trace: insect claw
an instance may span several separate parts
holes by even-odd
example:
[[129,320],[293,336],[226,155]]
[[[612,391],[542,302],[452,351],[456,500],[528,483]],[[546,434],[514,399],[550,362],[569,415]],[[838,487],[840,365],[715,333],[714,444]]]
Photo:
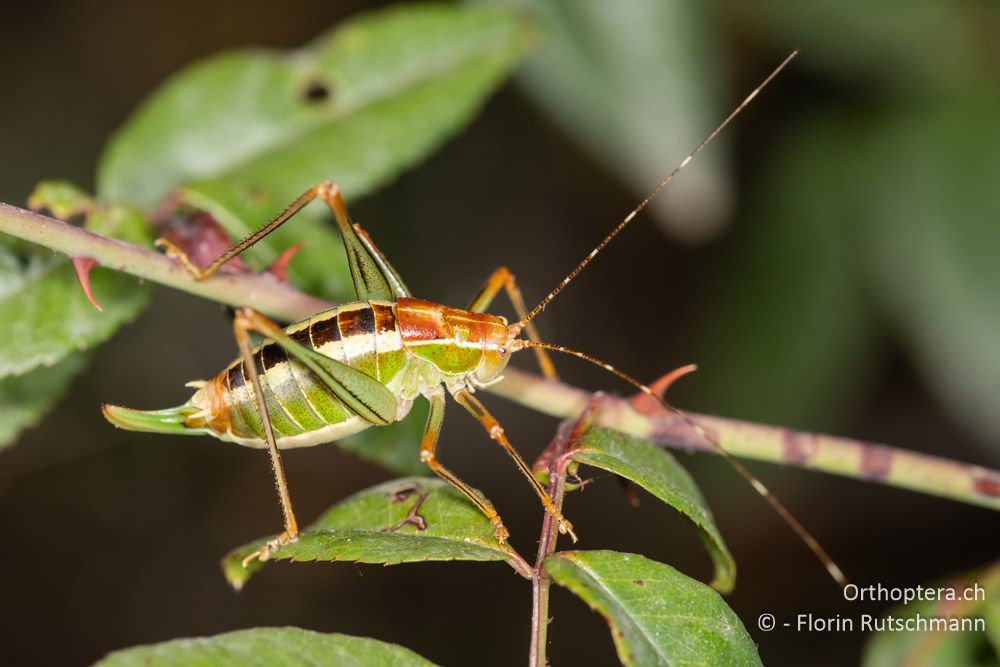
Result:
[[496,541],[502,545],[506,543],[509,537],[509,532],[501,522],[495,524],[494,534],[493,536]]
[[252,553],[246,557],[242,561],[242,567],[247,570],[249,563],[258,558],[262,561],[266,559],[262,558],[259,550]]
[[193,264],[190,259],[187,253],[174,243],[163,237],[159,237],[154,242],[155,246],[164,250],[166,256],[178,262],[197,280],[201,280],[208,276],[204,269]]
[[270,559],[271,555],[279,549],[289,543],[297,541],[298,534],[290,535],[287,531],[282,533],[277,537],[269,541],[263,546],[243,559],[242,565],[245,570],[253,560],[258,560],[263,563]]
[[572,525],[569,521],[563,518],[560,518],[558,524],[558,529],[560,533],[566,535],[568,534],[572,540],[573,543],[577,543],[578,539],[573,530]]

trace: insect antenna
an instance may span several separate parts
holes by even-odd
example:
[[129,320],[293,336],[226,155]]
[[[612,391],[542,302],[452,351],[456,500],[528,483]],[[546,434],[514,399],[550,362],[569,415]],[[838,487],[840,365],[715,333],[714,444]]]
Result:
[[689,154],[659,182],[657,186],[634,208],[622,220],[551,292],[522,319],[511,327],[513,332],[518,333],[552,301],[640,212],[647,207],[672,180],[678,174],[758,95],[760,91],[770,83],[799,52],[796,48]]
[[640,391],[658,401],[662,408],[679,418],[722,456],[754,489],[792,529],[809,548],[824,566],[829,574],[840,587],[844,588],[848,585],[848,581],[842,571],[822,546],[765,485],[738,460],[723,447],[717,437],[685,412],[673,406],[649,387],[613,366],[587,354],[562,346],[527,340],[519,339],[511,342],[511,349],[540,348],[573,356],[600,367],[617,376]]
[[[792,529],[817,557],[837,584],[846,588],[848,582],[842,571],[819,543],[765,485],[723,447],[716,436],[706,429],[688,414],[673,406],[651,388],[611,365],[584,353],[561,346],[534,341],[520,339],[511,342],[511,349],[539,348],[574,356],[602,368],[615,375],[657,401],[666,411],[677,416],[723,457],[754,489]],[[740,113],[786,66],[799,53],[798,48],[789,54],[701,143],[664,177],[650,193],[622,219],[620,223],[542,300],[521,320],[511,325],[510,331],[515,336],[555,298],[653,199]]]

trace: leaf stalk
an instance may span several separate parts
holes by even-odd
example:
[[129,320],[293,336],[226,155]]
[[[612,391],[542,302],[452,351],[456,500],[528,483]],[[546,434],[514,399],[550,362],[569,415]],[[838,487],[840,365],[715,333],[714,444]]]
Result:
[[[551,579],[543,566],[545,559],[554,553],[558,537],[558,525],[552,514],[547,511],[544,515],[532,579],[532,607],[531,636],[529,648],[529,667],[546,667],[547,632],[549,621],[549,600]],[[545,472],[548,477],[547,491],[554,502],[557,511],[561,513],[565,489],[566,475],[572,452],[577,446],[580,438],[589,425],[595,409],[604,398],[604,394],[594,394],[576,419],[562,422],[554,439],[539,456],[533,467],[534,473]]]

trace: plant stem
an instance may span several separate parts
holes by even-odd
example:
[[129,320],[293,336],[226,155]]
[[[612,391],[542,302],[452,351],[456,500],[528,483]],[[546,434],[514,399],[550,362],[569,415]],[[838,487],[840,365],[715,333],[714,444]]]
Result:
[[[1000,510],[1000,471],[872,443],[711,416],[688,413],[717,436],[722,446],[735,456],[812,469],[882,483],[998,510]],[[303,293],[267,275],[221,271],[204,281],[196,281],[175,262],[156,252],[88,232],[58,220],[0,203],[0,231],[73,256],[91,257],[104,266],[224,303],[237,306],[250,304],[259,311],[285,321],[298,320],[335,305]],[[678,418],[658,410],[640,411],[628,400],[607,398],[594,418],[597,425],[610,427],[657,442],[667,447],[716,453],[713,449]],[[508,367],[504,381],[491,386],[487,390],[540,412],[561,418],[575,418],[590,401],[591,392]]]
[[[735,456],[816,470],[868,481],[873,481],[1000,511],[1000,471],[908,451],[880,444],[688,412],[689,416],[715,435],[722,447]],[[613,428],[671,448],[710,453],[719,453],[678,417],[658,409],[644,411],[636,408],[631,400],[607,397],[594,417],[594,425]],[[549,381],[517,369],[506,369],[504,382],[490,386],[489,391],[536,410],[557,417],[572,417],[586,406],[591,394],[584,390],[557,382]]]
[[[531,636],[529,648],[529,667],[546,667],[547,632],[549,621],[549,597],[551,580],[544,568],[544,560],[554,553],[558,535],[557,523],[551,514],[546,512],[543,519],[535,566],[533,571]],[[595,407],[605,398],[602,394],[595,394],[578,417],[572,421],[567,420],[561,424],[554,439],[538,458],[533,467],[533,472],[546,471],[549,480],[547,490],[558,511],[562,511],[567,467],[570,462],[570,455],[589,423]]]
[[75,257],[90,257],[102,266],[143,278],[219,302],[235,306],[253,305],[254,308],[281,320],[293,321],[335,305],[301,292],[269,275],[220,271],[206,280],[197,281],[179,264],[160,253],[96,234],[58,220],[0,202],[0,231]]

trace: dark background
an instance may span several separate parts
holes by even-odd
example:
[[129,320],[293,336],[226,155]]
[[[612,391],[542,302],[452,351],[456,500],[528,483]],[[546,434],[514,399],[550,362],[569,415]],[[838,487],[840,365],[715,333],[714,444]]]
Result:
[[[289,625],[368,636],[402,644],[441,664],[519,664],[527,651],[531,587],[503,565],[458,563],[383,567],[321,564],[270,567],[238,595],[227,588],[216,562],[229,548],[278,528],[279,517],[266,456],[206,439],[161,437],[115,431],[99,416],[99,403],[110,401],[150,407],[174,405],[187,397],[183,382],[211,375],[235,354],[227,312],[215,304],[157,287],[153,306],[98,353],[58,408],[3,456],[0,466],[0,585],[4,602],[0,639],[5,664],[82,664],[120,647],[248,627]],[[349,204],[417,295],[462,306],[492,268],[505,263],[517,274],[530,303],[546,292],[637,200],[618,178],[578,147],[513,85],[505,86],[467,130],[432,158],[371,198]],[[92,189],[95,162],[105,140],[142,98],[183,65],[225,49],[249,45],[297,47],[353,11],[382,3],[255,3],[181,0],[173,2],[23,2],[5,9],[0,72],[0,200],[21,204],[37,180],[58,176]],[[704,370],[671,391],[675,402],[694,411],[720,412],[728,376],[701,344],[711,333],[710,299],[719,286],[746,279],[731,261],[750,234],[740,212],[763,154],[800,109],[816,106],[847,107],[883,93],[878,87],[794,67],[727,132],[737,192],[729,231],[716,241],[692,248],[669,241],[648,218],[640,219],[539,319],[544,338],[588,351],[644,378],[697,360]],[[1000,543],[997,517],[983,509],[827,475],[751,464],[857,582],[910,586],[981,565],[996,557]],[[702,486],[740,566],[740,582],[728,601],[745,622],[767,665],[854,664],[865,637],[854,634],[761,633],[755,626],[758,614],[849,614],[886,608],[845,603],[812,555],[739,477],[714,457],[682,457]],[[783,422],[997,467],[996,441],[971,431],[934,400],[900,336],[876,316],[877,341],[860,384],[820,420],[790,415]],[[683,521],[653,500],[632,511],[610,478],[567,500],[584,547],[640,552],[701,578],[709,576],[709,561]],[[443,459],[497,503],[521,552],[532,552],[541,510],[513,467],[472,420],[452,409],[442,440]],[[315,447],[285,456],[300,519],[307,522],[330,504],[389,475],[331,447]],[[794,45],[772,37],[717,3],[729,74],[722,107],[734,105]],[[553,592],[550,658],[553,664],[614,664],[614,654],[603,620],[561,589]],[[556,430],[554,421],[488,396],[486,400],[530,461]],[[625,391],[618,381],[568,360],[557,360],[566,379],[593,389]],[[665,171],[681,154],[664,158]]]

